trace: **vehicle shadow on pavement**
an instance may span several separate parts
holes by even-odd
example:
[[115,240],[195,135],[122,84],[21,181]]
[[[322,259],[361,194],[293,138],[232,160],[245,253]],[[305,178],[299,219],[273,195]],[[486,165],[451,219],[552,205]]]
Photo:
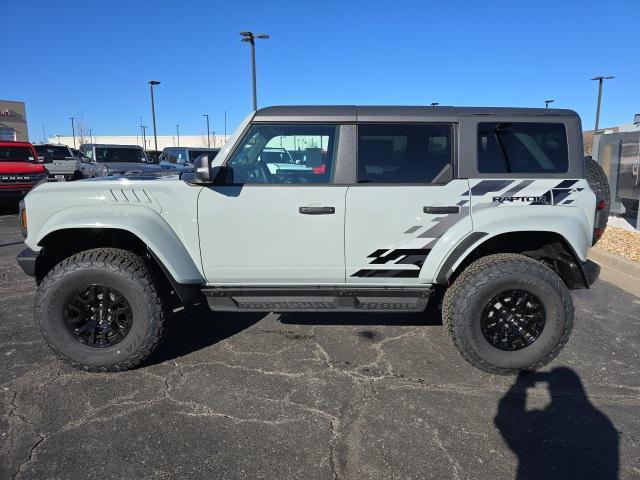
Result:
[[423,312],[413,313],[400,313],[350,312],[339,312],[285,313],[280,316],[280,321],[284,324],[313,325],[379,325],[402,326],[435,326],[442,325],[441,312],[437,309],[429,308]]
[[151,365],[177,358],[213,345],[242,331],[256,323],[266,316],[266,313],[246,313],[212,312],[205,304],[194,307],[187,308],[173,314],[168,325],[165,340],[144,365]]
[[[194,307],[186,308],[172,315],[168,325],[165,340],[144,364],[148,366],[171,360],[208,347],[239,333],[263,319],[268,314],[264,312],[212,312],[205,304]],[[301,325],[371,325],[418,326],[442,325],[440,312],[436,309],[428,309],[424,312],[418,313],[331,313],[285,313],[279,315],[279,320],[282,324]]]
[[0,215],[5,215],[18,214],[19,206],[19,201],[12,201],[0,200]]
[[[518,458],[517,480],[530,479],[585,479],[590,478],[602,480],[617,479],[619,468],[619,434],[612,422],[589,401],[579,376],[568,367],[558,367],[549,372],[525,372],[520,374],[514,384],[500,401],[494,422],[508,445]],[[539,383],[546,384],[552,401],[544,408],[527,410],[527,395],[530,402],[535,403],[543,398],[536,387]]]

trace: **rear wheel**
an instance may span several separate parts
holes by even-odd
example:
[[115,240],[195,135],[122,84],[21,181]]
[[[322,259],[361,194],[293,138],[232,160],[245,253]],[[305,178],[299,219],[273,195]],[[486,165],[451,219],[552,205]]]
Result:
[[165,314],[155,281],[145,263],[139,256],[123,250],[107,248],[84,251],[66,259],[51,270],[43,279],[39,286],[35,301],[35,318],[48,345],[64,360],[76,367],[92,371],[116,371],[134,368],[151,354],[159,342],[164,332]]
[[454,344],[465,359],[478,368],[492,373],[509,374],[539,368],[553,359],[567,342],[573,325],[573,306],[569,291],[564,283],[555,272],[536,260],[517,254],[497,254],[484,257],[474,262],[465,269],[446,292],[443,301],[443,319]]

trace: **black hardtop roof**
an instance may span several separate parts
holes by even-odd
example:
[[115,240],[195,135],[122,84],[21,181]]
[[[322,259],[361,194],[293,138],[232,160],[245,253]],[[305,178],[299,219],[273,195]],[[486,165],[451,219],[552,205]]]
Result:
[[391,121],[431,120],[448,118],[452,119],[461,116],[551,116],[578,117],[577,112],[568,109],[538,108],[489,107],[421,106],[362,106],[340,105],[333,106],[307,105],[297,106],[273,106],[260,109],[255,114],[255,121],[305,121],[329,121],[378,121],[382,120]]

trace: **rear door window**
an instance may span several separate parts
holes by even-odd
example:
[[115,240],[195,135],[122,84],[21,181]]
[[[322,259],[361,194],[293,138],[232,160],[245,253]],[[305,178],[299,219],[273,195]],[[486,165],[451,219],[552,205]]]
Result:
[[478,123],[478,172],[483,173],[529,173],[533,174],[550,173],[564,173],[568,171],[568,147],[566,130],[564,125],[560,123],[507,122],[491,123]]
[[417,184],[442,183],[451,179],[452,144],[452,126],[444,124],[361,124],[358,128],[358,183],[396,183]]

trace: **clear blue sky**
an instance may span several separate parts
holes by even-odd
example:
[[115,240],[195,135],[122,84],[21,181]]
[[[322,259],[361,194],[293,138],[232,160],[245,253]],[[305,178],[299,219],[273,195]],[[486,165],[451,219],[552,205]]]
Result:
[[626,0],[614,2],[553,0],[505,1],[332,1],[258,1],[120,0],[100,1],[2,0],[2,72],[0,76],[0,98],[26,101],[31,140],[40,141],[44,123],[47,134],[70,134],[69,116],[81,117],[95,134],[138,134],[139,117],[150,126],[148,79],[163,81],[156,91],[158,134],[173,134],[177,122],[183,134],[205,134],[203,112],[212,115],[212,130],[223,131],[222,111],[227,110],[230,132],[251,107],[249,49],[237,33],[244,29],[269,33],[273,38],[257,43],[258,105],[291,104],[426,104],[435,100],[443,105],[542,106],[545,99],[555,98],[555,106],[578,110],[586,128],[593,128],[597,85],[588,78],[600,74],[617,76],[605,84],[601,126],[629,123],[640,110],[640,0]]

